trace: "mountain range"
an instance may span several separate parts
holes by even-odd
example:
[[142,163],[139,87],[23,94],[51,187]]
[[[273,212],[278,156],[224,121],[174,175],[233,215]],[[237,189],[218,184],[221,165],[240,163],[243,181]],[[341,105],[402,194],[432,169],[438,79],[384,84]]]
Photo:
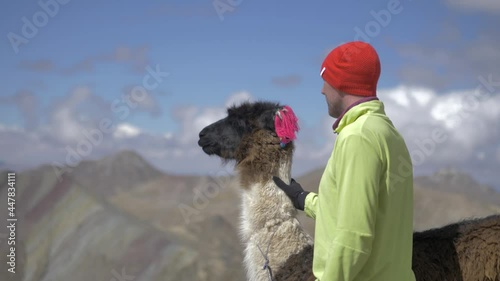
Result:
[[[167,174],[153,167],[134,151],[124,151],[95,161],[83,161],[73,168],[45,166],[16,174],[16,214],[18,221],[16,232],[16,275],[7,271],[7,258],[5,254],[0,255],[0,280],[47,281],[81,281],[94,280],[98,281],[211,280],[245,280],[242,262],[242,245],[238,237],[239,195],[238,179],[229,173],[212,176],[194,176]],[[479,184],[466,174],[447,169],[439,171],[434,175],[416,177],[414,191],[414,230],[422,230],[473,217],[479,217],[500,212],[500,194],[490,187]],[[318,169],[296,179],[306,188],[316,191],[323,171]],[[7,218],[7,186],[4,180],[0,186],[0,217]],[[0,228],[0,250],[7,254],[7,229]],[[301,214],[300,220],[308,232],[314,234],[314,221]],[[2,171],[1,175],[5,180],[7,171]],[[231,170],[229,166],[220,168]]]

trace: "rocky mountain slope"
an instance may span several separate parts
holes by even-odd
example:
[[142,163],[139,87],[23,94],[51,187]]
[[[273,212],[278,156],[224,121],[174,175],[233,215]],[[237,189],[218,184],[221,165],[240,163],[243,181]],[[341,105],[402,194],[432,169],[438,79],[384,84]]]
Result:
[[[3,255],[2,260],[0,280],[52,281],[123,280],[242,280],[240,245],[234,228],[222,216],[211,216],[182,227],[175,226],[159,228],[147,218],[138,217],[115,206],[111,201],[114,194],[126,192],[127,189],[141,188],[142,184],[163,176],[135,153],[126,152],[94,162],[85,162],[68,173],[48,166],[18,174],[17,191],[18,215],[20,226],[17,239],[25,245],[17,250],[20,256],[22,252],[26,257],[23,262],[17,264],[19,274],[13,275],[5,274]],[[1,186],[1,211],[7,210],[6,201],[6,186]],[[168,189],[168,183],[161,188]],[[170,213],[166,212],[163,216],[168,217]],[[109,187],[113,190],[102,190]],[[5,212],[0,214],[6,218]]]
[[[172,280],[244,280],[244,270],[242,266],[242,247],[237,235],[240,198],[237,179],[229,174],[232,167],[221,167],[221,173],[213,176],[191,176],[164,174],[151,166],[135,152],[126,151],[97,161],[84,161],[71,170],[44,166],[17,175],[17,214],[19,221],[17,232],[18,274],[12,275],[6,271],[6,255],[0,255],[0,280],[51,281]],[[442,171],[432,176],[415,178],[415,229],[419,230],[439,226],[466,218],[483,216],[500,212],[499,194],[490,188],[480,185],[466,175],[453,171]],[[306,188],[316,191],[323,170],[317,170],[296,179]],[[7,201],[6,186],[3,182],[0,186],[0,217],[7,218]],[[314,221],[301,215],[300,221],[310,233],[314,233]],[[0,249],[6,254],[6,232],[4,228],[0,232]]]

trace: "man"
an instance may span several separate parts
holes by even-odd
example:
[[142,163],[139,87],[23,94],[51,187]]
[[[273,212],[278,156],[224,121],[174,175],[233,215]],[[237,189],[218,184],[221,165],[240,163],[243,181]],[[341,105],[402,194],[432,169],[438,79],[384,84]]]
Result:
[[341,45],[331,51],[323,62],[320,74],[324,81],[322,92],[326,99],[329,115],[336,118],[333,129],[337,136],[332,153],[321,180],[318,193],[307,192],[294,180],[288,185],[275,176],[274,181],[290,198],[296,208],[303,210],[310,217],[316,220],[313,272],[317,280],[324,281],[358,280],[369,281],[414,281],[415,277],[411,268],[412,258],[413,218],[413,176],[411,159],[405,143],[403,139],[384,112],[384,105],[376,96],[377,85],[380,74],[380,63],[377,51],[369,44],[357,41]]

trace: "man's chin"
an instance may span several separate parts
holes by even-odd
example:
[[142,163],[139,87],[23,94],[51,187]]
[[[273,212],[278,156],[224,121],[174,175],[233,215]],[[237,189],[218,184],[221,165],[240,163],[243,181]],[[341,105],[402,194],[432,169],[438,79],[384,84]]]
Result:
[[340,114],[330,111],[329,112],[329,116],[336,119],[340,116]]

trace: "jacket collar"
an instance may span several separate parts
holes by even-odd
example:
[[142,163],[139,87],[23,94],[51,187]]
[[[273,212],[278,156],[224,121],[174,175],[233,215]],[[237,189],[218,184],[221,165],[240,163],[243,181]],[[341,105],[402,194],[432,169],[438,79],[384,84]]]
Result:
[[[338,134],[344,127],[352,123],[359,117],[364,114],[368,112],[372,112],[382,110],[380,111],[384,112],[384,108],[382,102],[369,103],[367,102],[380,100],[376,97],[367,97],[362,99],[361,99],[347,107],[342,114],[338,117],[333,125],[334,132]],[[357,105],[364,104],[361,106]]]

